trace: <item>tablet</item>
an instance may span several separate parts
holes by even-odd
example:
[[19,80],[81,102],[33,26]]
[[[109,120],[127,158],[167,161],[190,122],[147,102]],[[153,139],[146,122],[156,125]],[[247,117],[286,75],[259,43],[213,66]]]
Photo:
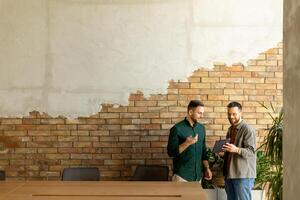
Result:
[[213,148],[212,152],[214,153],[218,153],[223,150],[222,149],[222,148],[224,144],[229,143],[230,143],[230,138],[226,138],[228,139],[224,139],[216,141]]

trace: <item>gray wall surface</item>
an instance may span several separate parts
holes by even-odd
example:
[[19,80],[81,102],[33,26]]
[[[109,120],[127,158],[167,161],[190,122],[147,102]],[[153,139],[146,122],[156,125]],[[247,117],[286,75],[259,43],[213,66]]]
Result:
[[284,194],[283,199],[290,200],[298,200],[300,195],[299,185],[300,169],[300,156],[298,148],[300,147],[299,120],[300,112],[300,106],[299,102],[300,96],[300,4],[299,0],[285,0],[284,3],[284,71],[284,111],[285,115],[284,120],[284,142],[283,146],[284,168]]
[[127,104],[130,93],[140,90],[147,95],[154,93],[165,93],[170,79],[183,80],[199,67],[212,68],[214,62],[224,62],[228,65],[239,62],[246,63],[247,59],[255,58],[259,53],[276,46],[282,39],[282,0],[229,0],[225,1],[213,0],[25,0],[0,0],[0,116],[20,116],[27,115],[29,111],[36,110],[47,113],[53,116],[61,115],[74,117],[92,114],[99,111],[101,103]]

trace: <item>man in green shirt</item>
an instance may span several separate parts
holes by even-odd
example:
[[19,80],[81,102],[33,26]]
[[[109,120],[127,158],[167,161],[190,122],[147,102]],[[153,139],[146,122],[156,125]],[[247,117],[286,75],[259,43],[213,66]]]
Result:
[[176,124],[171,128],[167,148],[169,157],[173,157],[173,181],[200,181],[202,178],[203,167],[204,169],[204,178],[208,180],[212,179],[212,174],[209,168],[208,159],[206,154],[205,133],[205,129],[203,125],[198,121],[203,117],[204,109],[204,105],[201,101],[197,100],[192,100],[189,104],[187,110],[187,115],[185,119],[181,121]]

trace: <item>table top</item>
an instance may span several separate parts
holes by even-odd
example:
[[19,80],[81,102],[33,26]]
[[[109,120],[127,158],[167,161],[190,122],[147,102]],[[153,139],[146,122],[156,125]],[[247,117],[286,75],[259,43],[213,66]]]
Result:
[[0,181],[0,200],[55,200],[94,200],[98,199],[105,200],[169,200],[205,200],[206,197],[205,193],[199,184],[195,182],[182,183],[176,182],[153,182],[131,181]]

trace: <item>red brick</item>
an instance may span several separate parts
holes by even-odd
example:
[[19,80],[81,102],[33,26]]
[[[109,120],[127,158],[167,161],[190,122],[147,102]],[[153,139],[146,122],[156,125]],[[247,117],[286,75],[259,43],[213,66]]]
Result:
[[143,129],[148,130],[157,130],[161,128],[160,124],[145,124],[141,125],[141,127],[142,131]]
[[73,146],[76,147],[92,147],[92,145],[93,147],[92,142],[73,142]]
[[168,94],[178,94],[178,89],[172,89],[168,88],[167,92],[168,90]]
[[152,100],[160,101],[167,100],[167,95],[163,95],[161,94],[153,95],[154,94],[150,95],[151,96],[147,99]]
[[140,137],[138,136],[120,136],[119,139],[119,141],[140,141]]
[[252,72],[251,75],[251,77],[258,78],[263,78],[272,77],[270,78],[274,77],[274,72]]
[[57,130],[76,130],[77,129],[77,125],[57,125]]
[[54,125],[59,124],[65,124],[65,119],[57,118],[47,118],[45,119],[41,119],[41,124],[56,124]]
[[110,107],[108,108],[108,112],[115,113],[113,112],[120,113],[127,112],[128,107],[118,106],[120,107]]
[[244,92],[245,95],[264,95],[265,93],[264,94],[265,90],[259,88],[259,89],[254,90],[252,89],[245,89]]
[[109,135],[109,131],[107,130],[100,130],[96,131],[90,131],[90,135],[93,136],[108,136]]
[[193,76],[196,77],[207,77],[208,76],[208,72],[207,71],[197,70],[193,72]]
[[63,160],[71,158],[70,157],[70,155],[68,154],[63,154],[59,153],[61,154],[45,154],[45,158],[47,159],[54,160],[58,160],[63,159]]
[[108,124],[131,124],[132,120],[130,119],[107,119],[106,122]]
[[149,135],[169,135],[169,130],[150,130],[149,133]]
[[28,131],[28,136],[48,136],[52,135],[50,134],[50,130],[46,130],[36,131],[33,130],[31,131],[32,130]]
[[167,107],[160,106],[162,107],[148,107],[148,113],[155,112],[167,112]]
[[27,134],[27,132],[25,131],[4,131],[4,136],[26,136]]
[[192,83],[196,82],[195,83],[201,82],[200,81],[200,77],[199,77],[192,76],[188,78],[188,81]]
[[124,160],[120,159],[117,159],[113,160],[106,160],[104,161],[104,165],[123,165],[124,164]]
[[208,100],[216,101],[215,100],[217,101],[218,100],[228,100],[229,98],[229,96],[227,95],[210,95],[209,97],[208,95]]
[[78,130],[97,130],[98,129],[98,125],[78,125]]
[[243,83],[243,78],[220,78],[220,82],[223,83]]
[[208,78],[204,77],[202,78],[201,79],[202,83],[219,83],[220,81],[218,77],[211,77],[213,78],[209,77],[210,78],[206,77]]
[[[108,177],[120,177],[120,171],[107,171],[101,170],[101,177],[105,177],[103,178]],[[111,180],[110,178],[109,180]]]
[[120,130],[121,128],[121,126],[119,125],[99,125],[98,129],[101,130]]
[[[14,127],[16,126],[12,125],[0,125],[0,130],[9,131],[14,130]],[[21,125],[20,124],[20,126],[21,126]]]
[[65,130],[55,131],[57,130],[53,131],[53,129],[50,134],[53,135],[62,136],[66,136],[70,135],[71,132],[69,130]]
[[4,125],[4,124],[8,125],[9,124],[13,125],[16,124],[22,124],[22,119],[17,118],[19,119],[13,118],[2,118],[0,122],[2,122],[0,124]]
[[55,136],[37,136],[33,138],[33,141],[49,141],[47,142],[53,141],[57,141],[57,137]]
[[144,96],[143,93],[139,93],[135,94],[130,94],[129,100],[135,101],[136,100],[144,100]]
[[167,143],[165,142],[151,142],[151,146],[152,148],[163,147],[167,147]]
[[250,72],[250,76],[251,76],[251,72],[265,72],[266,71],[266,67],[264,66],[247,66],[249,67],[245,67],[245,71],[249,71]]
[[241,89],[224,89],[224,94],[228,94],[226,95],[230,94],[241,95],[243,94],[243,90]]
[[176,89],[189,88],[190,87],[190,83],[188,82],[169,82],[169,86],[168,89]]
[[147,112],[148,110],[148,108],[146,107],[128,107],[128,112]]
[[157,106],[157,101],[135,101],[135,106],[142,106],[140,107],[144,106],[146,107],[149,106]]
[[243,67],[244,68],[241,64],[238,64],[233,66],[221,68],[222,69],[224,69],[226,71],[243,71]]
[[209,77],[229,77],[230,76],[230,72],[226,71],[220,71],[214,72],[216,71],[210,71],[209,73]]
[[132,120],[132,124],[150,124],[151,120],[149,119],[132,119],[131,122]]
[[232,77],[251,77],[251,72],[246,72],[242,71],[244,72],[231,72],[230,75]]
[[65,119],[65,123],[68,124],[76,125],[79,124],[86,124],[87,122],[86,123],[87,118],[83,117],[79,117],[81,118],[73,119]]
[[88,136],[89,134],[89,130],[80,130],[76,131],[71,131],[71,134],[69,135],[74,136]]
[[243,83],[245,84],[235,84],[235,88],[240,89],[255,89],[255,84],[250,84],[252,83],[247,84]]
[[278,54],[278,48],[272,48],[268,50],[267,49],[266,54]]
[[[105,124],[105,119],[100,119],[92,118],[88,118],[90,119],[86,119],[86,123],[89,124]],[[99,116],[100,118],[100,115]]]
[[92,158],[92,154],[71,154],[71,159],[76,159],[74,160],[78,159],[82,160],[80,159],[85,160],[91,160]]
[[36,125],[36,130],[56,130],[56,125]]
[[116,136],[101,136],[100,139],[101,142],[117,142],[118,141],[118,137]]
[[211,83],[202,83],[196,82],[198,83],[191,83],[191,87],[192,89],[195,88],[207,88],[205,89],[210,88],[211,88]]
[[101,113],[99,114],[100,118],[108,119],[109,118],[120,118],[120,114],[118,113]]
[[160,118],[175,118],[179,116],[179,113],[175,112],[176,113],[171,112],[169,113],[162,113],[160,114]]
[[40,124],[40,119],[30,118],[23,118],[22,120],[22,124]]
[[166,165],[167,163],[166,159],[156,159],[154,160],[146,160],[146,164],[149,165]]
[[120,118],[139,118],[139,113],[121,113],[120,116]]
[[130,125],[122,125],[121,128],[123,130],[139,130],[140,129],[140,125],[138,124],[134,124]]
[[38,153],[44,154],[43,153],[49,154],[54,153],[61,153],[59,152],[58,152],[57,148],[39,148],[38,151]]

